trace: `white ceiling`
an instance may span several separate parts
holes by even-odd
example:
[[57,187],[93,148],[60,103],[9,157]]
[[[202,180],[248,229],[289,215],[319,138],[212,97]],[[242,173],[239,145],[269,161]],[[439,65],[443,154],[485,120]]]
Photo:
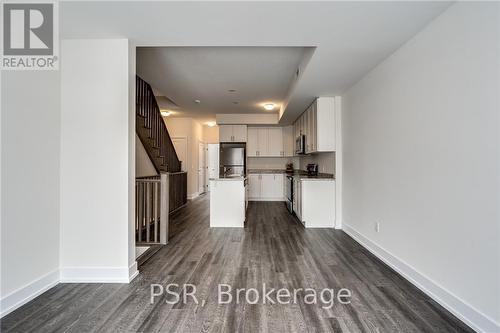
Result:
[[[339,95],[351,86],[418,32],[449,6],[450,2],[305,2],[241,2],[164,2],[160,1],[146,2],[113,1],[109,2],[77,2],[69,1],[60,3],[60,38],[129,38],[136,46],[217,46],[238,47],[245,46],[276,47],[280,46],[317,47],[295,88],[282,118],[282,123],[291,123],[315,97]],[[260,80],[255,80],[254,85],[265,84]]]
[[[173,110],[173,116],[190,117],[196,118],[202,122],[215,121],[215,113],[270,113],[262,107],[266,103],[272,103],[277,106],[273,112],[277,113],[281,104],[285,99],[290,82],[295,79],[295,74],[304,53],[304,48],[296,47],[147,47],[137,49],[137,74],[153,86],[158,95],[167,97],[157,97],[160,108]],[[201,100],[200,104],[195,103],[194,99]],[[237,90],[232,93],[228,90]]]

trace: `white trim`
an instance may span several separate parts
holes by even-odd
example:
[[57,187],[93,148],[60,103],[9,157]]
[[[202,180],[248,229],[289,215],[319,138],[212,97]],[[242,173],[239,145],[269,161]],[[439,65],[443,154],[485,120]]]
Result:
[[57,269],[52,271],[16,290],[7,295],[0,300],[0,318],[8,314],[23,305],[32,300],[46,291],[58,284],[59,280],[59,270]]
[[139,273],[137,265],[137,261],[134,261],[132,265],[129,266],[129,274],[128,283],[130,283],[134,278],[138,276]]
[[411,266],[376,244],[348,225],[344,224],[343,229],[346,233],[373,254],[426,294],[437,302],[466,324],[476,331],[481,332],[500,332],[500,324],[495,322],[493,319],[484,314],[429,278],[419,272]]
[[284,202],[287,200],[284,198],[248,198],[248,201],[261,201],[278,202]]
[[65,283],[129,283],[131,278],[135,277],[136,273],[134,271],[130,276],[130,271],[134,265],[132,265],[131,268],[127,267],[67,267],[61,268],[60,282]]
[[336,183],[335,196],[335,229],[342,229],[342,198],[343,161],[343,154],[342,131],[342,99],[340,96],[336,96],[334,100],[335,124],[335,141],[336,145],[335,158],[335,179]]
[[200,195],[199,192],[194,192],[196,193],[189,194],[187,197],[187,199],[191,200],[196,198]]

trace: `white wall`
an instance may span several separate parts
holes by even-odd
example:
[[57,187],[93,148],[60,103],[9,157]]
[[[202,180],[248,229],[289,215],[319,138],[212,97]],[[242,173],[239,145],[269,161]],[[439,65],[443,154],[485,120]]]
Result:
[[131,211],[129,194],[131,181],[135,175],[133,160],[133,134],[129,134],[132,127],[130,99],[129,93],[132,88],[129,75],[130,62],[128,41],[123,39],[109,40],[62,40],[61,57],[61,207],[60,211],[61,225],[61,280],[66,281],[109,281],[126,282],[135,271],[135,267],[129,267],[130,263],[129,243],[131,239],[130,220]]
[[195,197],[198,193],[198,142],[204,142],[203,133],[203,126],[197,121],[192,118],[164,118],[168,130],[171,137],[186,137],[187,139],[188,154],[187,181],[188,198]]
[[217,125],[212,127],[205,125],[204,124],[203,129],[203,141],[206,143],[214,144],[219,143],[219,128]]
[[137,135],[135,135],[135,177],[141,177],[154,176],[158,174],[142,143]]
[[[490,332],[499,331],[500,314],[499,235],[498,191],[499,151],[498,130],[499,58],[498,47],[499,3],[456,3],[444,13],[366,76],[346,93],[343,115],[344,165],[344,229],[378,253],[476,328]],[[380,233],[375,233],[374,222],[381,222]]]
[[1,193],[1,282],[0,291],[2,315],[6,314],[13,306],[53,285],[58,281],[59,253],[59,168],[60,124],[59,71],[3,71],[1,75],[1,162],[1,176],[2,180]]
[[302,156],[300,158],[300,169],[306,170],[307,164],[314,163],[318,164],[319,168],[319,172],[326,173],[335,174],[335,152],[326,152],[324,153],[319,153]]

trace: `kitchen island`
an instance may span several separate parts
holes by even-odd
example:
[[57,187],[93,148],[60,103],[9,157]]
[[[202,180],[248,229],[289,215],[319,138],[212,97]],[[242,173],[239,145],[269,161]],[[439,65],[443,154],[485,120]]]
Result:
[[244,226],[247,204],[246,182],[246,177],[229,177],[227,178],[210,179],[210,227],[238,227],[243,228]]

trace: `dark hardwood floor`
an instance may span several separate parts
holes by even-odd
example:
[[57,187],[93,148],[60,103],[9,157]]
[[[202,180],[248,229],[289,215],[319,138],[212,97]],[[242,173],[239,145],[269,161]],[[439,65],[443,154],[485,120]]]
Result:
[[[379,261],[342,231],[326,229],[305,229],[288,214],[283,203],[271,202],[252,202],[249,207],[248,220],[245,229],[209,229],[209,200],[206,194],[173,214],[170,228],[172,235],[169,243],[141,266],[141,274],[129,284],[60,284],[2,319],[0,332],[268,332],[472,332],[468,328],[440,306]],[[322,304],[308,305],[300,294],[296,304],[245,304],[217,305],[217,286],[225,282],[236,288],[261,288],[264,282],[270,288],[332,288],[336,291],[342,287],[352,290],[352,302],[348,305],[337,303],[330,309],[323,309]],[[191,283],[197,286],[196,298],[206,300],[204,306],[190,301],[186,304],[167,305],[165,295],[150,305],[150,286],[154,282],[165,286],[169,283]]]

